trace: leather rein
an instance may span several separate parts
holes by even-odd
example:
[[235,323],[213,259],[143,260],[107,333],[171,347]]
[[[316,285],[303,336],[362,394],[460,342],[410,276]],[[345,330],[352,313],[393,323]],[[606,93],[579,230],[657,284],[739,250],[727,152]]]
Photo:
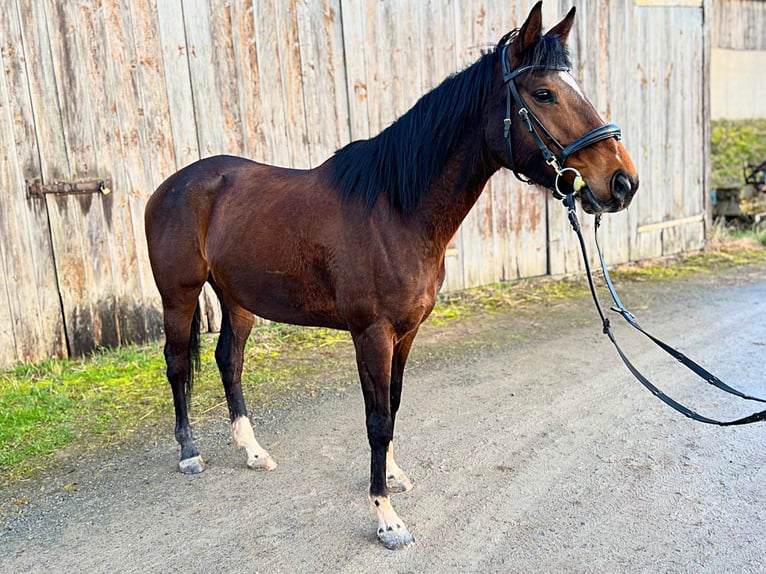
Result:
[[[603,333],[610,339],[624,364],[639,382],[664,403],[685,416],[699,422],[721,426],[743,425],[766,420],[766,409],[738,419],[723,421],[701,415],[671,398],[661,391],[632,364],[620,347],[617,342],[608,319],[605,315],[597,295],[581,228],[576,215],[574,197],[571,193],[564,197],[563,203],[567,210],[570,223],[577,236],[583,256],[587,279],[594,303],[603,325]],[[637,321],[634,315],[625,308],[617,294],[608,272],[601,248],[598,242],[597,233],[600,222],[600,213],[596,218],[595,233],[595,242],[605,282],[614,302],[610,309],[623,317],[627,323],[648,338],[660,348],[696,374],[701,379],[722,391],[747,400],[766,403],[766,399],[755,397],[744,393],[726,384],[703,367],[671,346],[644,330]]]
[[[598,142],[613,137],[621,139],[621,130],[616,124],[606,124],[590,131],[567,146],[562,146],[528,107],[521,97],[515,84],[515,78],[527,71],[550,69],[542,66],[523,66],[511,71],[505,45],[501,55],[503,79],[507,89],[507,111],[504,123],[504,133],[510,168],[518,179],[528,183],[532,181],[521,177],[517,171],[513,156],[511,137],[511,123],[512,103],[516,104],[520,118],[538,146],[546,163],[556,172],[553,194],[555,198],[561,200],[567,211],[569,221],[578,238],[590,291],[597,311],[602,322],[602,330],[612,343],[621,359],[633,376],[657,398],[686,417],[702,423],[723,426],[743,425],[766,420],[766,409],[738,419],[723,421],[704,416],[674,400],[660,390],[634,366],[619,346],[598,297],[587,254],[585,242],[575,208],[575,195],[585,184],[579,172],[573,168],[564,167],[569,156],[581,149]],[[706,382],[723,391],[746,400],[766,403],[766,400],[746,394],[728,385],[687,356],[643,329],[632,314],[623,305],[610,278],[597,235],[601,217],[598,213],[595,222],[595,242],[604,279],[614,303],[610,309],[620,315],[634,328]],[[574,172],[573,192],[565,194],[559,190],[559,178],[568,171]],[[540,131],[557,150],[558,156],[552,152],[541,137]],[[570,72],[569,67],[559,67],[552,70]]]

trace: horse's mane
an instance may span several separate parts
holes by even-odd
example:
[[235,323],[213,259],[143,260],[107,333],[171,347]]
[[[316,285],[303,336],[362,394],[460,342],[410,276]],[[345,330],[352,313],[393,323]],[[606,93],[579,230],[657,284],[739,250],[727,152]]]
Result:
[[[333,159],[333,177],[343,199],[360,198],[369,213],[381,193],[386,194],[391,207],[407,217],[418,207],[423,196],[442,171],[455,145],[479,119],[490,89],[497,59],[504,44],[515,41],[519,30],[514,30],[503,37],[496,47],[486,52],[472,65],[460,72],[449,76],[438,86],[423,96],[414,106],[378,135],[370,139],[354,141],[336,152]],[[556,37],[542,36],[538,43],[522,55],[521,65],[532,65],[554,68],[569,64],[569,59],[565,48]]]

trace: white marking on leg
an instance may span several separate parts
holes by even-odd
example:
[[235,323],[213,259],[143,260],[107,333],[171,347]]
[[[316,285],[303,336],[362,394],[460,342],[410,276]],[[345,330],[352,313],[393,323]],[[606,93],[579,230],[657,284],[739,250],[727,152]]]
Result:
[[257,470],[273,470],[277,465],[273,458],[259,445],[255,438],[251,423],[246,416],[240,416],[231,424],[233,439],[237,447],[244,448],[247,454],[247,466],[252,469]]
[[370,495],[369,499],[375,510],[378,518],[378,523],[377,536],[387,548],[394,549],[402,548],[414,542],[414,539],[403,522],[394,511],[388,496],[376,496]]
[[406,492],[412,489],[412,483],[405,473],[397,464],[394,459],[394,454],[393,443],[392,440],[389,444],[386,457],[386,473],[387,485],[390,492],[395,493]]

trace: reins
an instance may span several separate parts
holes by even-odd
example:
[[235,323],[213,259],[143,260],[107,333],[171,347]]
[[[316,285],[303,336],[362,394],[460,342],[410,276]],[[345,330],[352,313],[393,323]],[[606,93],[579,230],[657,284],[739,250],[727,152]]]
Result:
[[[635,367],[618,344],[597,294],[581,227],[576,214],[574,196],[585,184],[581,175],[576,169],[563,166],[570,155],[583,148],[609,138],[621,139],[621,130],[616,124],[605,124],[590,131],[566,146],[562,146],[536,116],[526,105],[515,84],[515,79],[522,73],[539,69],[552,69],[541,66],[523,66],[511,71],[506,44],[501,53],[503,79],[507,89],[507,112],[504,121],[504,134],[510,169],[519,180],[532,183],[518,174],[514,160],[511,140],[512,104],[516,104],[520,118],[533,138],[545,161],[556,173],[553,191],[554,198],[562,200],[567,210],[570,223],[578,238],[591,294],[597,311],[602,322],[603,332],[613,344],[622,361],[637,380],[661,401],[685,416],[702,423],[724,426],[742,425],[766,420],[766,409],[736,420],[722,421],[703,416],[666,395]],[[706,382],[725,392],[747,400],[766,403],[766,399],[750,396],[728,385],[697,363],[666,343],[650,334],[641,327],[633,314],[626,309],[619,298],[609,275],[597,235],[601,214],[596,215],[595,242],[605,281],[614,303],[610,309],[620,315],[634,328]],[[573,192],[565,194],[559,190],[559,181],[565,172],[574,172]],[[558,151],[558,156],[552,152],[543,140],[540,131]],[[552,70],[569,72],[569,68],[559,67]]]
[[[766,420],[766,410],[754,413],[745,417],[727,421],[723,421],[703,416],[669,397],[644,376],[631,362],[619,346],[597,295],[581,227],[576,214],[573,194],[564,195],[563,203],[567,210],[570,223],[578,238],[583,258],[588,283],[595,306],[602,322],[603,332],[613,344],[623,362],[636,379],[653,394],[663,402],[685,416],[702,423],[725,426],[743,425]],[[594,234],[596,246],[605,282],[614,302],[610,309],[619,314],[633,327],[667,353],[689,369],[706,382],[725,392],[747,400],[766,403],[766,399],[758,398],[744,393],[726,384],[700,365],[671,346],[647,332],[639,324],[634,315],[625,308],[617,294],[608,272],[601,248],[598,242],[597,233],[601,217],[597,214]]]

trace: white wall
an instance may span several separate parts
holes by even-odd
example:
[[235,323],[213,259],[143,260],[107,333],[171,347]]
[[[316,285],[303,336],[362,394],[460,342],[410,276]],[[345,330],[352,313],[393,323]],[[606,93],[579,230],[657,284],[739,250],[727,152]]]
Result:
[[741,50],[713,48],[711,56],[711,119],[743,119],[766,118],[766,50]]

